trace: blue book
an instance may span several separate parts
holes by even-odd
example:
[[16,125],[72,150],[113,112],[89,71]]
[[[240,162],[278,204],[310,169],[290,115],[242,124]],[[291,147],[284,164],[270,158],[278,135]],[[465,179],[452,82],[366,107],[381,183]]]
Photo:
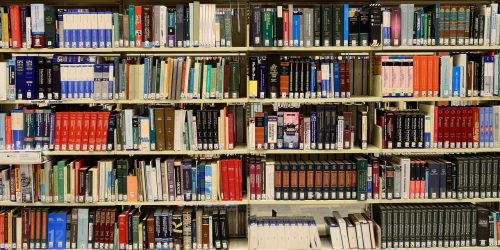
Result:
[[25,61],[24,60],[24,56],[19,56],[17,57],[16,58],[16,67],[15,65],[16,73],[15,83],[16,87],[16,98],[20,100],[25,99],[24,93],[25,95],[24,89],[25,89],[24,66]]
[[[91,42],[91,47],[94,48],[98,48],[99,46],[99,40],[98,25],[92,25],[90,30],[91,36],[90,40]],[[98,12],[93,12],[91,13],[93,21],[98,21]]]
[[[84,48],[84,38],[85,34],[83,27],[79,26],[75,31],[75,38],[77,46],[77,48]],[[78,12],[76,15],[78,21],[82,20],[83,16],[86,14],[84,13]]]
[[149,87],[149,83],[150,73],[148,69],[150,68],[150,58],[144,58],[144,77],[143,90],[144,92],[142,93],[144,99],[148,99],[148,95],[150,92]]
[[268,113],[266,112],[264,112],[264,148],[267,149],[268,137],[268,132],[269,134],[268,127]]
[[368,164],[367,167],[367,199],[371,199],[373,197],[372,194],[372,164]]
[[[386,46],[390,46],[391,41],[390,28],[390,21],[389,19],[388,23],[383,23],[383,45]],[[385,9],[383,12],[383,14],[388,12],[389,14],[390,12],[390,10],[389,9]]]
[[106,25],[105,26],[105,47],[107,48],[111,48],[112,46],[112,27],[113,29],[112,20],[112,15],[114,15],[110,12],[105,12],[105,17],[104,17]]
[[452,71],[452,96],[455,97],[459,97],[460,95],[460,82],[461,70],[460,66],[453,66]]
[[197,167],[198,169],[197,171],[198,175],[197,179],[198,185],[198,200],[206,200],[204,199],[205,195],[205,164],[204,162],[200,162]]
[[[83,77],[75,77],[75,89],[74,98],[84,98],[86,86],[86,82],[81,78]],[[83,73],[86,66],[81,64],[79,65],[75,65],[77,74],[81,74]]]
[[105,65],[105,67],[106,71],[105,72],[105,81],[107,81],[107,94],[108,94],[106,99],[110,100],[113,99],[113,95],[115,90],[114,87],[114,81],[115,83],[114,76],[114,65],[112,64],[109,64]]
[[[62,37],[63,47],[66,48],[71,48],[71,38],[70,29],[67,27],[63,27],[63,39]],[[61,22],[65,20],[67,21],[69,18],[70,13],[66,12],[60,14],[61,17],[62,15]]]
[[267,71],[268,69],[266,64],[259,64],[258,71],[258,84],[259,82],[258,89],[258,98],[266,98],[267,92],[267,77],[268,79]]
[[193,94],[194,88],[194,76],[195,72],[194,68],[190,68],[189,84],[188,88],[188,92],[189,94]]
[[[100,25],[98,30],[98,36],[97,34],[98,40],[98,48],[105,48],[106,46],[106,31],[105,27],[102,26],[104,25]],[[105,12],[99,12],[97,13],[98,17],[98,20],[103,20],[104,18]]]
[[156,137],[155,122],[154,109],[150,107],[149,108],[149,120],[150,126],[149,124],[150,130],[150,150],[156,150]]
[[63,212],[59,213],[54,214],[55,218],[54,233],[54,248],[57,249],[65,249],[66,247],[66,230],[67,214]]
[[316,122],[317,124],[316,111],[315,113],[314,111],[310,113],[310,137],[311,149],[316,149]]
[[488,147],[493,147],[494,143],[494,135],[493,133],[495,125],[493,121],[494,121],[494,108],[492,107],[487,107],[488,111],[488,126],[489,130],[488,134],[489,140],[488,139],[489,144]]
[[300,46],[300,16],[297,9],[294,9],[293,12],[293,21],[292,19],[293,24],[292,29],[293,27],[293,46],[296,47]]
[[[431,148],[431,132],[429,131],[430,132],[425,132],[424,135],[424,147],[427,148]],[[424,119],[425,119],[424,125],[425,124],[427,123],[430,124],[431,118],[431,116],[426,115]]]
[[[109,74],[110,76],[110,70],[112,69],[112,65],[110,69],[110,64],[103,64],[101,78],[101,99],[112,99],[113,92],[113,88],[112,84],[110,87]],[[148,73],[150,72],[146,70]]]
[[333,64],[334,69],[333,70],[334,74],[333,78],[334,84],[334,91],[333,89],[334,94],[334,98],[340,98],[340,65],[338,61],[335,61]]
[[6,114],[4,113],[0,113],[0,150],[4,150],[6,149],[5,126],[5,118]]
[[344,46],[348,46],[349,30],[349,4],[343,4],[343,25],[344,23],[343,32],[343,40],[344,38],[343,44]]
[[212,198],[212,168],[211,164],[206,164],[205,167],[205,200],[211,200]]
[[[80,14],[84,17],[83,18],[87,24],[84,30],[83,37],[83,47],[86,48],[91,48],[92,46],[92,26],[93,20],[91,20],[92,15],[90,14],[92,13],[82,13]],[[89,24],[90,22],[90,26]]]
[[47,217],[48,222],[47,225],[47,238],[48,248],[50,249],[55,248],[55,234],[56,222],[56,218],[57,214],[53,213],[49,213]]
[[429,194],[429,180],[430,182],[429,175],[429,169],[426,169],[425,172],[425,190],[424,194]]
[[479,135],[479,146],[480,148],[484,148],[485,147],[486,135],[486,108],[488,107],[479,107],[479,128],[480,126]]
[[12,134],[13,148],[15,150],[23,150],[24,148],[24,114],[22,109],[16,109],[11,111]]
[[316,95],[316,91],[315,87],[316,83],[316,64],[314,60],[311,60],[310,63],[310,75],[309,84],[310,98],[314,98]]
[[24,91],[25,91],[24,98],[29,100],[37,98],[35,97],[36,91],[36,81],[37,77],[36,70],[36,58],[32,56],[26,56],[28,57],[24,57],[24,78],[25,82]]
[[[330,73],[329,66],[330,66],[328,62],[323,62],[321,65],[322,76],[321,79],[322,96],[320,97],[327,97],[331,90],[330,89],[330,79],[328,76],[329,71]],[[325,76],[326,74],[326,78]]]
[[198,176],[197,169],[196,165],[191,164],[191,179],[192,185],[191,183],[192,194],[192,198],[193,200],[197,200],[198,194],[197,177]]
[[102,75],[103,69],[103,65],[101,64],[96,64],[94,67],[94,81],[93,86],[91,89],[91,98],[97,99],[101,99],[101,94],[102,92],[101,87]]

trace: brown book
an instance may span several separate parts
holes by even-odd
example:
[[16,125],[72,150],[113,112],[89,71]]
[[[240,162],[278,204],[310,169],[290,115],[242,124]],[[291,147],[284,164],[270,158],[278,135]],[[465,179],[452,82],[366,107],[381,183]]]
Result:
[[30,244],[30,239],[31,221],[30,217],[31,217],[29,208],[22,208],[21,212],[22,220],[22,226],[23,224],[22,233],[22,249],[28,249]]
[[174,150],[174,137],[175,117],[175,109],[172,107],[168,107],[164,109],[165,125],[165,150]]
[[352,180],[353,179],[352,176],[353,174],[352,167],[351,163],[348,161],[344,161],[345,171],[346,169],[345,182],[345,199],[350,199],[352,198],[351,193],[352,187],[353,189]]
[[71,213],[71,231],[70,229],[71,234],[70,236],[71,248],[73,248],[73,249],[77,247],[78,227],[78,209],[74,208]]
[[35,231],[35,248],[40,248],[41,238],[41,229],[42,231],[41,222],[42,224],[41,217],[41,209],[36,209],[35,216],[36,221],[35,226],[36,226]]
[[352,114],[353,113],[345,111],[347,112],[343,112],[344,122],[344,145],[343,149],[350,149],[352,146],[352,141],[351,137],[352,133],[351,134],[352,126]]
[[78,171],[78,177],[77,175],[78,181],[78,197],[76,197],[78,202],[85,202],[86,186],[86,175],[89,168],[88,166],[84,166],[86,167],[81,167]]
[[123,15],[122,24],[123,30],[122,35],[122,39],[124,43],[124,47],[129,47],[129,16],[125,14]]
[[114,236],[115,232],[114,228],[116,213],[115,209],[111,208],[107,210],[107,212],[106,221],[108,226],[107,229],[108,234],[107,241],[108,245],[108,249],[114,249],[114,245],[113,247],[114,241]]
[[100,238],[101,224],[101,209],[97,209],[95,214],[94,233],[94,249],[99,249],[99,245],[101,237]]
[[202,243],[203,249],[208,249],[212,247],[210,246],[209,245],[209,236],[210,238],[209,232],[210,228],[209,227],[209,215],[207,211],[203,211],[202,220]]
[[30,223],[29,240],[29,244],[30,248],[35,248],[36,236],[36,231],[35,233],[36,227],[36,209],[30,209],[30,213],[29,211],[30,217]]
[[146,224],[147,230],[146,235],[148,246],[148,247],[144,249],[154,249],[155,247],[155,221],[154,216],[148,216],[146,219]]
[[156,134],[156,147],[158,151],[162,151],[166,149],[165,138],[165,118],[164,109],[162,108],[155,108],[154,111],[155,122]]
[[153,45],[153,7],[150,5],[144,5],[146,6],[142,6],[142,10],[143,16],[142,14],[143,21],[142,19],[143,29],[143,42],[145,47],[148,48]]
[[279,77],[280,87],[279,96],[283,97],[287,97],[289,92],[290,70],[290,63],[287,58],[285,58],[281,60],[280,64],[280,68]]
[[48,223],[48,210],[47,208],[43,208],[41,212],[41,230],[40,245],[42,249],[48,248],[47,247],[47,241]]
[[265,126],[264,118],[265,116],[263,112],[256,112],[255,115],[255,143],[256,149],[263,149],[265,141],[265,137],[264,139],[265,134],[265,130],[264,126]]
[[245,18],[247,18],[245,14],[246,13],[245,8],[235,8],[232,17],[232,25],[231,29],[232,37],[232,47],[238,47],[245,46],[247,41],[246,34],[246,25],[240,20],[248,20]]

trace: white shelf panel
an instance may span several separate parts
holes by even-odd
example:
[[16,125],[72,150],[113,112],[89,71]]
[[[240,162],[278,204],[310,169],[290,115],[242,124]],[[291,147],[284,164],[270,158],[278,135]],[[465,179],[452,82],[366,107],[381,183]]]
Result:
[[16,151],[12,151],[2,150],[4,151],[0,151],[0,164],[4,165],[15,164],[37,164],[42,162],[41,151],[26,151],[22,150]]

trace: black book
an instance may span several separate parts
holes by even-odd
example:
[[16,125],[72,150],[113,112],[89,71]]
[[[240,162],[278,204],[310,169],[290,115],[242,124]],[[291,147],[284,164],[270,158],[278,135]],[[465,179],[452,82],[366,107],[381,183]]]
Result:
[[275,176],[275,185],[274,189],[275,195],[275,200],[283,200],[282,194],[282,190],[283,178],[281,162],[277,161],[274,166]]
[[321,109],[323,109],[324,115],[324,129],[323,133],[324,139],[323,148],[326,150],[335,149],[330,147],[333,142],[331,140],[332,136],[331,135],[332,130],[331,117],[330,106],[325,106]]
[[258,65],[258,80],[259,84],[258,89],[258,97],[261,98],[265,98],[269,97],[267,95],[268,90],[267,89],[267,78],[268,80],[267,64],[266,59],[262,59],[260,63]]
[[221,209],[219,212],[219,224],[221,228],[220,230],[221,234],[222,245],[222,249],[229,249],[229,243],[230,239],[229,232],[229,223],[225,209]]
[[296,76],[295,71],[296,73],[296,61],[294,58],[290,58],[289,63],[289,98],[295,98],[295,89],[296,79],[295,81]]
[[203,149],[204,141],[204,124],[202,115],[203,111],[197,110],[196,111],[196,116],[197,122],[196,120],[197,132],[197,138],[198,150],[202,150]]
[[358,37],[358,41],[360,46],[367,46],[369,45],[368,40],[369,42],[370,24],[370,19],[369,10],[365,8],[361,8],[359,12],[358,29],[359,36]]
[[427,167],[429,171],[428,184],[428,198],[431,199],[435,199],[440,197],[438,195],[439,191],[439,186],[440,180],[439,182],[440,174],[440,166],[437,162],[429,160],[428,162],[427,160]]
[[37,84],[36,86],[37,90],[37,94],[35,95],[35,99],[44,100],[46,97],[45,93],[47,92],[46,85],[46,79],[47,81],[46,75],[46,71],[45,58],[43,57],[37,57],[36,60],[36,64]]
[[301,92],[303,95],[302,88],[302,73],[303,65],[302,67],[303,61],[302,63],[301,59],[296,59],[296,64],[295,62],[296,69],[294,73],[295,73],[295,87],[294,91],[295,93],[295,98],[300,98]]
[[221,228],[219,216],[219,213],[217,209],[214,209],[213,213],[212,214],[212,241],[214,244],[215,249],[220,249],[222,248]]
[[489,246],[489,237],[490,233],[489,224],[489,216],[490,212],[488,209],[481,207],[477,207],[477,234],[476,232],[477,238],[477,245],[482,247],[487,246]]
[[303,57],[300,61],[300,68],[298,74],[299,72],[300,83],[299,88],[298,90],[299,94],[298,98],[303,98],[305,97],[305,93],[307,88],[306,83],[306,74],[307,74],[306,70],[307,66],[306,62]]
[[107,144],[106,142],[107,148],[105,149],[102,150],[106,150],[110,151],[113,150],[114,140],[114,136],[116,125],[117,114],[111,114],[109,117],[108,125],[107,140]]
[[359,46],[359,13],[357,10],[353,10],[353,13],[350,13],[348,23],[349,21],[349,26],[348,24],[349,29],[349,33],[348,41],[350,46]]
[[338,161],[337,164],[338,169],[337,182],[337,199],[344,200],[342,199],[346,199],[346,174],[346,162],[342,161]]
[[52,89],[53,87],[52,94],[52,99],[57,100],[61,99],[61,79],[60,64],[56,63],[53,63],[52,66],[52,75],[51,73],[52,79]]
[[272,26],[275,27],[275,32],[277,43],[276,45],[281,48],[284,44],[283,24],[283,6],[279,5],[276,8],[277,13],[276,14],[276,19],[275,17],[276,25]]
[[[53,6],[49,6],[45,5],[44,10],[44,17],[45,23],[44,22],[45,33],[45,37],[46,47],[49,48],[53,48],[57,47],[56,42],[56,22],[57,22],[56,18],[57,14],[55,9]],[[25,24],[26,19],[20,21]],[[87,47],[90,47],[90,43],[89,46]]]
[[316,122],[317,144],[317,149],[321,150],[325,148],[325,125],[326,127],[325,118],[325,114],[323,106],[317,106],[316,109],[317,120]]
[[322,38],[321,34],[322,32],[322,16],[321,5],[317,4],[316,3],[313,7],[313,25],[314,29],[313,34],[313,46],[321,46]]
[[177,4],[176,7],[175,20],[176,18],[175,23],[176,27],[175,28],[176,46],[179,47],[183,47],[184,45],[185,38],[184,37],[185,33],[184,28],[185,28],[184,21],[184,12],[185,8],[184,4]]
[[290,192],[289,199],[292,200],[298,200],[299,198],[299,188],[298,184],[299,180],[299,171],[297,162],[293,161],[289,161],[290,179]]
[[[380,4],[371,4],[370,7],[370,33],[369,31],[370,37],[370,45],[373,46],[381,44],[381,34],[382,14]],[[414,22],[414,25],[413,30],[416,30],[416,22]],[[416,32],[414,32],[414,37],[416,40]]]
[[262,46],[262,41],[261,18],[261,6],[257,5],[253,5],[251,9],[251,37],[250,42],[251,46],[256,46],[254,47]]
[[267,97],[274,98],[278,98],[279,94],[280,84],[279,74],[280,64],[280,59],[279,55],[275,54],[274,54],[267,56],[268,75],[267,73],[268,90]]
[[206,121],[206,135],[208,150],[212,150],[214,149],[213,145],[214,145],[214,122],[211,113],[211,111],[205,109],[204,114]]
[[[184,41],[183,46],[185,47],[189,47],[191,46],[190,41],[190,23],[189,19],[190,21],[189,15],[190,17],[190,8],[184,8],[184,13],[185,11],[184,18],[184,28],[183,26],[184,34]],[[223,25],[222,23],[221,25]]]
[[217,110],[213,110],[211,111],[212,121],[212,130],[211,128],[212,134],[212,141],[214,151],[219,149],[218,140],[218,121],[219,111]]
[[[321,5],[321,38],[321,46],[334,46],[334,40],[335,30],[336,26],[332,25],[335,20],[336,20],[334,15],[333,17],[332,5],[330,4],[325,4]],[[316,20],[316,15],[315,17],[315,22]],[[316,37],[316,32],[315,35]]]
[[330,149],[335,149],[337,140],[337,122],[336,107],[335,105],[331,105],[328,109],[330,114]]
[[[343,33],[344,27],[344,22],[348,22],[350,20],[344,20],[344,12],[345,10],[342,4],[336,4],[338,5],[334,5],[334,15],[337,19],[335,22],[336,27],[335,30],[337,34],[335,35],[334,36],[336,41],[335,42],[335,46],[346,46],[345,41],[348,41],[349,37],[344,37],[344,31]],[[336,39],[340,39],[340,41],[338,40]]]
[[53,71],[52,61],[49,59],[48,58],[45,62],[45,68],[46,80],[45,82],[46,86],[45,90],[47,90],[44,92],[45,98],[50,100],[53,99],[53,75],[52,69]]

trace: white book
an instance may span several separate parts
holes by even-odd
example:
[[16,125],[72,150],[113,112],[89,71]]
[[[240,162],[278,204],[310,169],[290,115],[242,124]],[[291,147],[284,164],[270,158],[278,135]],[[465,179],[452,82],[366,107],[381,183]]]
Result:
[[249,149],[255,150],[256,149],[255,140],[255,118],[251,117],[250,119],[249,117],[249,124],[248,145]]
[[193,34],[194,30],[194,3],[189,3],[188,7],[189,9],[189,44],[187,44],[187,47],[194,46]]
[[310,121],[310,117],[304,117],[304,149],[307,150],[311,149],[311,132]]
[[[498,4],[499,3],[491,3],[490,6],[491,10],[490,15],[490,27],[489,31],[490,33],[490,45],[497,45],[497,28],[498,30],[497,24]],[[488,18],[488,16],[485,17]],[[487,31],[486,29],[485,32]]]
[[[484,62],[484,73],[483,88],[481,91],[480,96],[492,96],[493,94],[493,89],[495,74],[494,76],[495,68],[495,62],[489,61],[488,62]],[[494,56],[493,59],[494,61]]]
[[9,79],[9,73],[8,62],[0,62],[0,100],[5,100],[7,99],[7,95]]
[[491,6],[489,6],[483,5],[481,11],[481,15],[482,13],[485,17],[484,28],[484,34],[482,42],[483,42],[482,44],[480,39],[479,45],[490,45],[491,25]]
[[226,149],[225,146],[225,122],[224,111],[222,110],[220,111],[220,115],[218,118],[218,133],[219,149]]
[[145,171],[144,180],[143,180],[146,187],[145,191],[146,193],[146,200],[149,201],[154,201],[153,197],[152,184],[152,175],[153,175],[152,171],[153,171],[151,166],[152,165],[148,164],[146,165],[145,166]]
[[344,141],[344,117],[342,116],[338,116],[337,119],[338,126],[337,127],[337,148],[338,150],[342,150],[343,149]]
[[402,199],[407,199],[409,198],[410,188],[410,167],[411,159],[409,158],[400,158],[400,162],[402,174],[403,181],[402,182]]
[[349,245],[349,241],[346,223],[342,217],[339,212],[333,210],[332,215],[339,225],[341,237],[342,241],[343,249],[347,249],[351,247]]
[[196,116],[192,115],[191,114],[192,118],[191,127],[192,135],[190,135],[190,137],[192,136],[191,150],[197,150],[198,148],[198,146],[197,141],[198,143],[196,120]]
[[31,17],[26,17],[26,48],[31,48],[32,44],[31,31],[32,30]]
[[167,43],[167,7],[162,5],[161,7],[160,5],[160,23],[159,27],[160,31],[159,43],[159,47],[165,47]]
[[164,195],[163,197],[162,178],[161,169],[162,167],[161,158],[157,157],[156,159],[155,157],[155,169],[157,185],[154,186],[157,191],[157,200],[163,200]]
[[134,113],[133,109],[125,109],[124,112],[124,119],[125,125],[124,123],[125,133],[125,140],[124,149],[127,150],[132,150],[133,148],[133,132],[132,119],[134,115]]

